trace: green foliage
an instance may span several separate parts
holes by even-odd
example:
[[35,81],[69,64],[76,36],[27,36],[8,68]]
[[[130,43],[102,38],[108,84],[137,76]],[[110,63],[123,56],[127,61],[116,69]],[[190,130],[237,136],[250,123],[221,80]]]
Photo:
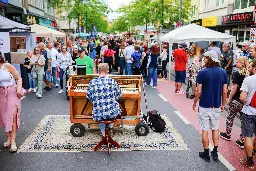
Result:
[[[179,0],[135,0],[129,4],[125,6],[122,6],[118,11],[123,15],[120,17],[113,23],[112,30],[117,31],[124,31],[125,29],[126,28],[123,26],[124,20],[126,24],[127,22],[129,27],[132,27],[140,25],[147,25],[151,24],[157,27],[161,26],[165,28],[170,28],[173,23],[178,21],[180,4]],[[189,19],[191,12],[191,4],[190,0],[183,0],[182,9],[182,19],[185,20]]]
[[100,32],[104,32],[107,30],[108,26],[108,21],[106,20],[106,16],[110,11],[109,7],[108,6],[105,2],[104,0],[48,0],[49,3],[53,6],[60,12],[65,11],[70,11],[68,15],[69,20],[70,19],[77,19],[80,17],[83,21],[84,22],[80,22],[81,26],[85,28],[89,31],[91,31],[93,25],[97,25],[96,26]]

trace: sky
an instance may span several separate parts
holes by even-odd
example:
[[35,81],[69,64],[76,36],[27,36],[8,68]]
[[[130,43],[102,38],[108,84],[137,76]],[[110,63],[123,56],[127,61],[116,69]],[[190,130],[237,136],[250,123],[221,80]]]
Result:
[[[117,10],[122,4],[125,5],[129,4],[132,0],[106,0],[107,3],[112,10]],[[116,19],[118,16],[118,14],[113,12],[114,13],[110,13],[108,16],[108,19],[111,20]]]

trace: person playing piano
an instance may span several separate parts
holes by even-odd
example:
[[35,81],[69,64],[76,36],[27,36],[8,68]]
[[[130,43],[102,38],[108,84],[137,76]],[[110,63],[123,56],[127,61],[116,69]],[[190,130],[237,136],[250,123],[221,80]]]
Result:
[[[94,79],[90,81],[87,91],[87,98],[92,102],[93,106],[92,116],[95,122],[106,120],[111,120],[117,117],[121,112],[118,101],[120,98],[122,93],[120,88],[116,81],[114,79],[107,77],[108,71],[109,71],[109,67],[107,63],[100,63],[98,67],[99,73],[99,77],[95,78]],[[103,123],[99,123],[99,125],[102,135],[105,136],[105,129],[106,125]],[[109,128],[113,128],[113,124],[109,124]]]

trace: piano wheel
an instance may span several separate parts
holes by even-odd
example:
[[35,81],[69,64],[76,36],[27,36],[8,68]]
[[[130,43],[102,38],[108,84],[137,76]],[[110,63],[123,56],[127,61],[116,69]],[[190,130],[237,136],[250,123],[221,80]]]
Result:
[[85,129],[83,125],[81,124],[76,124],[78,123],[74,124],[70,127],[70,133],[75,137],[82,137],[84,135],[85,131]]
[[148,125],[143,123],[140,123],[136,125],[135,130],[136,134],[139,136],[145,136],[149,133],[149,129]]

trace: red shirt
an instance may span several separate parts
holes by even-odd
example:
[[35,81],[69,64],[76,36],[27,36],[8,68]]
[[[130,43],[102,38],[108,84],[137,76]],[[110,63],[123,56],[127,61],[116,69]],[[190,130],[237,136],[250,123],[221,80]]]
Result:
[[111,49],[106,49],[104,52],[104,57],[112,57],[113,56],[115,52]]
[[175,61],[175,65],[174,67],[175,71],[185,71],[186,69],[186,64],[188,60],[188,58],[187,54],[184,50],[180,49],[176,49],[175,51],[174,49],[174,54],[173,54]]

